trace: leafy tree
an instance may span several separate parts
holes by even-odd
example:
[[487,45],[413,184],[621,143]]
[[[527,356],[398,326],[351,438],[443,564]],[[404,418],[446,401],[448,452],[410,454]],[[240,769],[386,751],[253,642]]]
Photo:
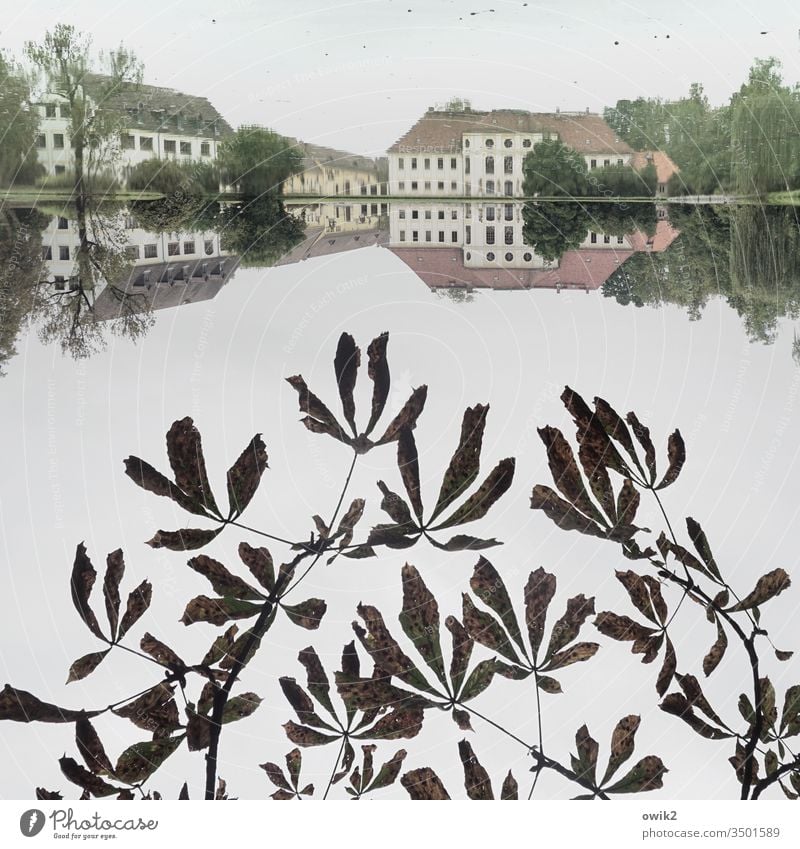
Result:
[[218,194],[219,186],[219,177],[216,165],[208,162],[182,162],[172,159],[149,158],[131,167],[127,174],[127,187],[133,191],[159,192],[166,195],[175,194],[184,195],[197,194]]
[[587,191],[587,168],[584,158],[576,151],[557,139],[550,139],[537,143],[523,161],[523,191],[526,196],[584,196]]
[[523,241],[532,247],[535,253],[550,262],[559,261],[565,252],[578,248],[585,239],[591,225],[591,216],[586,208],[576,203],[542,202],[530,202],[523,205]]
[[222,205],[214,228],[220,232],[225,249],[240,256],[244,266],[270,266],[306,237],[302,222],[287,212],[279,198],[266,194],[244,202]]
[[35,141],[38,130],[39,120],[37,113],[30,108],[31,91],[29,82],[21,68],[7,58],[0,51],[0,185],[23,184],[33,184],[43,170],[37,159]]
[[62,98],[70,112],[70,142],[74,152],[75,192],[80,196],[91,190],[90,179],[93,171],[103,167],[111,149],[107,142],[120,132],[120,116],[107,107],[107,99],[121,87],[135,88],[141,83],[142,66],[134,54],[122,45],[102,58],[105,76],[91,78],[92,62],[90,54],[91,37],[78,31],[71,25],[57,24],[52,31],[47,31],[41,43],[27,42],[25,50],[28,58],[43,75],[47,91]]
[[232,135],[224,139],[219,145],[218,158],[222,179],[227,183],[235,186],[240,193],[249,197],[256,197],[266,193],[279,193],[282,182],[302,169],[303,156],[297,147],[275,132],[259,126],[242,126]]

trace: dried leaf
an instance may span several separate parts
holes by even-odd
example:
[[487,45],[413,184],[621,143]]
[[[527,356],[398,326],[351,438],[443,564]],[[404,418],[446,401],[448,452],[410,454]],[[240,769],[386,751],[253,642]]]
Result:
[[686,459],[686,452],[684,442],[679,430],[676,429],[668,438],[668,468],[661,482],[654,489],[659,490],[665,488],[673,483],[678,477]]
[[383,496],[380,506],[382,510],[388,514],[397,525],[414,527],[413,521],[409,507],[405,500],[399,495],[389,489],[383,481],[378,481],[377,485]]
[[458,694],[466,673],[473,648],[474,642],[462,624],[454,616],[448,616],[445,621],[445,626],[452,635],[452,648],[450,668],[449,672],[454,694]]
[[59,765],[62,772],[68,780],[82,788],[86,793],[96,797],[102,797],[112,795],[118,792],[119,788],[106,782],[98,776],[78,764],[74,759],[65,756],[59,759]]
[[208,622],[215,625],[222,625],[233,619],[249,618],[260,613],[263,606],[246,601],[228,597],[218,598],[210,598],[201,594],[189,602],[180,621],[185,625],[189,625],[195,622]]
[[178,800],[189,800],[188,785],[185,781],[179,793]]
[[600,632],[616,640],[623,641],[630,641],[645,640],[657,632],[653,629],[642,625],[625,616],[618,615],[608,611],[601,611],[593,622]]
[[518,788],[518,784],[510,770],[504,780],[501,791],[501,800],[519,800]]
[[557,582],[556,577],[540,567],[530,574],[524,590],[525,611],[527,628],[534,661],[537,657],[542,640],[545,626],[547,611],[556,591]]
[[187,560],[190,568],[207,578],[215,592],[222,596],[229,596],[240,599],[253,600],[263,599],[263,595],[250,586],[241,578],[233,574],[220,562],[205,555],[199,555]]
[[68,673],[67,684],[77,680],[83,679],[96,669],[110,651],[110,648],[102,651],[90,653],[79,658],[71,665]]
[[342,333],[339,340],[334,361],[334,370],[345,419],[351,427],[353,434],[357,435],[355,420],[355,405],[353,395],[356,382],[358,369],[360,365],[360,351],[351,335],[347,333]]
[[63,798],[62,794],[58,791],[50,791],[40,787],[36,787],[36,800],[62,800]]
[[575,663],[586,661],[595,655],[599,648],[599,644],[591,642],[582,642],[575,644],[560,652],[555,653],[542,668],[545,671],[551,671],[569,666]]
[[117,637],[118,642],[123,638],[149,607],[152,599],[152,586],[149,581],[144,580],[139,586],[130,593],[127,600],[125,612],[119,625],[119,629]]
[[450,798],[440,779],[430,767],[424,767],[406,772],[400,780],[412,800],[449,800]]
[[176,671],[185,669],[186,665],[180,657],[170,648],[162,642],[146,632],[143,636],[140,643],[140,648],[164,666]]
[[383,332],[371,342],[368,348],[368,376],[374,382],[371,415],[364,435],[368,436],[374,428],[384,409],[388,397],[390,386],[390,374],[386,354],[389,336],[388,332]]
[[96,572],[88,556],[84,544],[80,543],[77,547],[71,578],[71,592],[73,602],[80,616],[91,632],[105,642],[109,642],[101,631],[95,615],[89,604],[89,597],[96,579]]
[[469,742],[463,739],[458,745],[459,753],[464,771],[465,787],[468,797],[473,800],[493,800],[494,796],[488,773],[478,760]]
[[703,671],[706,676],[710,676],[713,671],[717,668],[724,655],[728,645],[728,638],[721,621],[716,616],[717,639],[703,659]]
[[318,628],[327,609],[326,602],[322,599],[312,598],[295,605],[281,605],[291,621],[295,624],[303,628],[310,630],[314,630]]
[[427,396],[427,385],[421,385],[414,390],[399,412],[390,423],[383,435],[374,445],[383,445],[396,440],[404,429],[414,429],[418,418],[424,408]]
[[624,572],[617,570],[615,573],[617,578],[626,590],[632,602],[639,612],[656,624],[659,621],[652,604],[648,587],[642,576],[630,570]]
[[265,445],[260,434],[256,434],[229,470],[227,474],[227,484],[230,509],[229,518],[234,518],[242,514],[252,499],[260,483],[263,473],[268,467],[268,457]]
[[374,739],[390,739],[413,738],[419,733],[422,727],[424,716],[423,708],[416,706],[403,706],[390,711],[380,718],[369,730],[355,736],[359,738]]
[[323,745],[335,741],[340,737],[324,734],[309,727],[298,725],[291,720],[283,725],[286,734],[290,741],[301,747],[310,747]]
[[690,517],[687,517],[686,522],[688,532],[693,544],[700,555],[709,572],[722,582],[722,578],[706,536],[699,523]]
[[178,747],[184,738],[184,734],[177,736],[158,740],[136,743],[125,750],[120,756],[114,769],[114,773],[118,780],[128,784],[140,783],[149,778]]
[[454,721],[459,728],[464,731],[473,731],[470,715],[468,711],[454,708],[451,713]]
[[157,530],[153,538],[146,543],[153,548],[165,548],[175,551],[194,550],[202,547],[210,542],[218,536],[224,525],[214,530],[191,528],[186,528],[176,531]]
[[617,522],[624,525],[632,525],[639,507],[640,501],[640,495],[630,479],[626,478],[624,481],[617,498]]
[[264,769],[269,779],[275,786],[288,792],[292,795],[292,789],[282,770],[278,765],[271,762],[267,762],[259,766]]
[[331,412],[321,400],[309,390],[302,376],[296,375],[288,378],[287,382],[297,391],[300,411],[309,415],[302,421],[308,429],[314,432],[327,434],[342,442],[348,443],[349,441],[342,427]]
[[485,660],[478,663],[468,677],[461,692],[460,701],[465,702],[475,697],[485,690],[491,683],[497,670],[496,662],[493,660]]
[[86,712],[64,709],[52,704],[43,702],[29,692],[15,688],[7,683],[0,693],[0,720],[8,720],[20,722],[31,722],[36,721],[60,723],[65,722],[74,722],[83,718],[89,718],[97,715],[99,711]]
[[665,643],[665,654],[664,661],[656,682],[656,690],[659,696],[663,696],[669,687],[676,672],[677,664],[676,654],[672,643],[668,636],[666,636]]
[[117,629],[119,621],[120,598],[119,587],[125,568],[122,550],[118,549],[107,556],[107,566],[103,586],[103,592],[112,641],[116,639]]
[[247,692],[228,699],[223,710],[222,719],[223,724],[235,721],[249,716],[256,711],[263,699],[251,692]]
[[607,769],[601,783],[603,785],[612,778],[622,764],[630,758],[634,750],[635,735],[639,727],[641,719],[639,715],[628,715],[620,720],[612,733],[611,748]]
[[599,746],[596,740],[589,734],[587,726],[585,724],[577,730],[575,739],[579,769],[575,770],[579,778],[591,782],[592,786],[596,784],[596,769],[599,750]]
[[515,466],[515,458],[506,458],[498,463],[481,484],[476,492],[472,495],[447,519],[430,530],[440,530],[480,519],[484,517],[495,503],[501,498],[510,487],[513,481]]
[[127,704],[123,706],[113,709],[113,713],[121,717],[129,719],[135,726],[159,735],[165,735],[179,727],[180,721],[177,705],[174,699],[174,687],[162,682]]
[[367,791],[372,791],[390,786],[395,782],[400,772],[404,760],[407,754],[406,750],[400,749],[394,754],[390,760],[383,764],[371,784],[367,787]]
[[563,616],[554,624],[544,660],[549,660],[553,655],[574,640],[578,635],[587,618],[595,612],[594,597],[586,598],[582,593],[568,600],[566,610]]
[[560,682],[550,676],[538,675],[536,682],[538,687],[545,692],[552,694],[559,694],[563,692]]
[[755,607],[775,597],[790,586],[791,582],[789,575],[782,568],[777,568],[759,578],[754,589],[744,599],[726,609],[728,613],[737,612]]
[[659,707],[664,711],[682,719],[699,735],[707,739],[718,740],[727,739],[732,735],[708,724],[694,713],[691,703],[682,693],[672,693],[665,697]]
[[218,662],[222,659],[229,655],[235,642],[235,638],[238,632],[238,626],[232,625],[222,634],[217,636],[201,662],[202,666],[211,666]]
[[515,664],[521,664],[521,660],[512,645],[506,632],[492,615],[476,608],[468,594],[462,593],[463,608],[462,619],[464,626],[472,639],[499,653]]
[[576,530],[584,534],[597,537],[606,538],[606,533],[602,527],[578,511],[567,501],[559,497],[557,493],[549,487],[538,484],[532,489],[531,502],[531,509],[542,510],[548,518],[563,530]]
[[445,684],[445,674],[439,635],[440,622],[437,602],[427,587],[414,566],[407,564],[402,567],[403,595],[403,605],[399,620],[404,633],[414,644],[417,650],[442,683]]
[[463,416],[459,443],[444,476],[435,508],[431,517],[431,522],[466,490],[476,480],[479,470],[482,441],[489,405],[478,405],[466,409]]
[[663,785],[663,776],[668,771],[659,757],[650,755],[641,760],[617,783],[605,789],[607,793],[628,793],[643,792],[655,789],[660,789]]
[[301,724],[329,730],[335,730],[317,714],[313,702],[307,693],[297,683],[294,678],[286,677],[281,677],[279,681],[282,691],[294,710]]
[[423,507],[421,498],[419,469],[417,448],[411,429],[407,427],[400,432],[398,440],[397,462],[403,483],[415,514],[421,525],[423,519]]
[[626,421],[630,426],[636,439],[645,451],[645,460],[649,475],[649,482],[652,486],[655,482],[657,472],[656,469],[655,448],[652,442],[649,429],[640,422],[635,413],[631,411],[627,414]]
[[792,735],[800,731],[800,685],[793,685],[787,689],[785,694],[780,726],[780,732],[781,734],[788,729]]
[[90,720],[83,718],[76,721],[76,745],[87,766],[93,773],[98,774],[105,773],[109,775],[112,771],[112,766],[98,735]]
[[148,463],[135,456],[129,456],[124,462],[126,475],[138,485],[144,489],[157,495],[170,498],[181,507],[191,513],[208,517],[208,513],[202,504],[190,497]]
[[203,507],[210,513],[217,516],[220,514],[208,481],[200,434],[189,416],[181,420],[175,421],[168,432],[166,438],[168,456],[175,478],[175,483],[194,503]]
[[239,544],[238,552],[241,559],[259,583],[263,587],[269,592],[273,590],[275,583],[275,574],[272,556],[265,547],[254,548],[245,542]]
[[606,433],[623,447],[630,457],[643,477],[644,473],[642,469],[629,431],[624,421],[608,402],[599,397],[594,397],[594,403],[596,416]]

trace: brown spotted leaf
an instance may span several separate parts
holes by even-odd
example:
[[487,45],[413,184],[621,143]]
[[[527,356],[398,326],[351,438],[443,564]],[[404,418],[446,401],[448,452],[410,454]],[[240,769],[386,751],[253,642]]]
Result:
[[406,772],[400,780],[412,800],[449,800],[450,797],[436,773],[430,767],[424,767]]
[[423,723],[424,713],[422,707],[416,706],[397,708],[386,713],[367,731],[354,735],[358,738],[371,739],[390,739],[413,738],[420,732]]
[[149,778],[178,747],[184,739],[184,734],[179,736],[144,742],[136,743],[125,750],[120,756],[114,769],[114,773],[118,780],[128,784],[140,783]]
[[269,592],[275,587],[275,574],[273,560],[269,551],[265,547],[254,548],[245,542],[239,544],[238,552],[241,559],[262,587]]
[[242,514],[252,499],[260,483],[263,473],[268,467],[268,457],[265,445],[260,434],[256,434],[227,473],[227,484],[230,509],[229,518],[235,518]]
[[203,516],[210,516],[204,506],[193,499],[148,463],[135,456],[130,456],[124,460],[126,475],[142,488],[157,495],[170,498],[188,512]]
[[152,586],[149,581],[144,580],[137,588],[130,592],[127,600],[125,612],[119,625],[119,629],[116,641],[120,641],[123,637],[136,623],[146,611],[149,607],[152,599]]
[[662,667],[659,673],[656,683],[656,690],[659,696],[664,696],[672,681],[676,673],[677,661],[675,650],[670,638],[666,635],[665,642],[665,655]]
[[95,614],[89,604],[89,598],[96,579],[96,572],[88,556],[84,545],[81,543],[77,546],[70,583],[73,602],[81,618],[93,634],[105,642],[108,642],[101,630],[97,621]]
[[602,786],[610,780],[622,764],[630,758],[634,750],[634,738],[640,724],[641,718],[637,715],[628,715],[620,720],[612,733],[610,754],[606,772],[601,782]]
[[663,777],[667,770],[659,756],[649,755],[638,762],[620,781],[604,790],[608,793],[633,793],[659,789],[663,786]]
[[498,621],[490,614],[476,608],[469,595],[463,592],[462,597],[463,606],[462,615],[462,621],[469,635],[476,641],[490,649],[499,653],[515,664],[520,664],[521,660],[513,647],[507,634]]
[[228,699],[225,705],[222,716],[222,723],[229,723],[249,716],[256,711],[263,699],[251,692],[247,692]]
[[299,652],[298,659],[306,670],[308,691],[331,715],[335,716],[335,711],[330,696],[330,684],[320,659],[313,647],[307,647]]
[[298,746],[305,747],[310,747],[322,745],[338,740],[340,736],[334,736],[320,732],[314,729],[289,721],[283,725],[286,734],[289,740]]
[[656,467],[656,452],[651,438],[649,429],[639,421],[635,413],[632,411],[627,414],[626,419],[632,430],[635,437],[645,452],[645,462],[647,467],[649,478],[648,483],[652,485],[655,484],[656,476],[657,472]]
[[357,435],[355,419],[355,406],[353,394],[360,364],[360,351],[351,335],[347,333],[342,333],[339,340],[334,361],[334,370],[345,419],[351,427],[353,434]]
[[196,550],[206,545],[218,536],[224,526],[213,530],[193,528],[186,528],[176,531],[166,531],[162,529],[158,530],[150,541],[146,543],[153,548],[165,548],[175,551]]
[[415,429],[418,417],[422,413],[427,397],[427,385],[422,385],[414,389],[401,409],[387,427],[382,437],[374,445],[383,445],[396,440],[404,429]]
[[493,800],[494,796],[488,773],[478,760],[469,742],[463,739],[458,745],[459,754],[464,771],[464,783],[468,797],[473,800]]
[[536,680],[537,686],[542,690],[550,694],[559,694],[563,692],[560,682],[549,676],[543,675],[539,675]]
[[618,615],[608,611],[601,611],[596,617],[594,624],[603,634],[619,641],[629,641],[644,640],[656,633],[654,629],[642,625],[632,620],[626,616]]
[[596,416],[606,433],[623,447],[644,479],[644,473],[639,462],[638,456],[632,440],[630,432],[625,422],[606,400],[595,396],[594,401]]
[[424,661],[433,671],[441,683],[445,684],[445,673],[439,634],[440,626],[439,610],[436,600],[425,584],[414,565],[406,564],[402,568],[401,573],[403,584],[403,604],[399,619],[403,631],[412,642]]
[[88,768],[95,774],[111,774],[113,768],[97,733],[89,719],[83,718],[76,721],[76,745]]
[[29,692],[15,688],[7,683],[0,693],[0,720],[8,720],[20,722],[31,722],[36,721],[60,723],[65,722],[74,722],[82,718],[89,718],[97,715],[99,711],[88,712],[64,709],[52,704],[43,702]]
[[510,770],[509,771],[504,780],[501,790],[501,800],[519,800],[518,784]]
[[400,772],[404,760],[407,754],[406,750],[400,749],[394,754],[390,760],[383,764],[374,778],[367,788],[367,791],[371,791],[384,788],[394,784]]
[[686,459],[686,452],[684,442],[679,430],[676,429],[668,438],[668,467],[661,481],[655,488],[657,490],[663,489],[675,482],[679,475]]
[[688,532],[694,546],[697,551],[700,555],[709,572],[722,582],[722,578],[706,536],[702,528],[698,522],[691,517],[687,517],[686,522]]
[[435,508],[431,516],[431,521],[435,520],[448,506],[468,489],[479,473],[482,442],[489,405],[479,405],[465,410],[462,421],[460,440],[444,476]]
[[119,621],[120,598],[119,587],[125,568],[122,549],[118,549],[107,556],[107,566],[103,584],[103,592],[105,601],[106,611],[110,629],[110,635],[113,642],[116,638]]
[[290,798],[293,797],[292,789],[283,772],[280,766],[271,762],[267,762],[260,765],[260,768],[264,769],[268,778],[274,786],[286,791],[290,794]]
[[465,702],[475,697],[489,687],[497,671],[497,664],[495,659],[480,661],[467,678],[460,695],[459,700]]
[[145,633],[142,638],[140,644],[141,649],[156,660],[161,664],[173,670],[182,670],[186,666],[182,659],[170,648],[165,644],[151,635],[150,633]]
[[590,615],[595,613],[594,597],[587,598],[582,593],[567,600],[567,608],[563,616],[553,626],[550,640],[545,657],[547,661],[577,637],[582,627]]
[[344,430],[335,417],[322,401],[309,390],[302,376],[296,375],[286,379],[289,384],[297,391],[300,411],[308,415],[302,420],[307,429],[317,433],[325,433],[340,441],[347,443],[350,442]]
[[593,520],[584,515],[563,499],[552,488],[538,484],[532,489],[531,502],[531,509],[542,510],[548,518],[563,530],[575,530],[587,535],[604,538],[606,537],[606,531]]
[[368,348],[368,376],[374,383],[372,400],[371,413],[365,432],[367,436],[372,432],[384,409],[390,389],[390,374],[386,354],[389,336],[388,332],[383,332],[371,342]]
[[77,680],[81,680],[93,672],[111,650],[107,649],[102,651],[90,653],[81,657],[74,661],[70,667],[66,683],[70,683]]
[[727,612],[737,612],[758,606],[778,595],[790,586],[791,582],[789,575],[782,568],[777,568],[759,578],[754,589],[743,599],[737,603],[727,608]]
[[717,629],[717,639],[703,659],[703,671],[706,676],[710,676],[720,663],[725,653],[728,643],[727,635],[719,618],[715,617]]
[[121,717],[129,719],[135,726],[161,735],[177,729],[180,723],[177,705],[174,699],[174,687],[162,682],[127,704],[123,706],[113,709],[113,713]]
[[229,596],[240,599],[253,600],[258,600],[264,597],[239,577],[233,574],[220,562],[205,555],[199,555],[187,560],[190,568],[207,578],[215,592],[222,596]]
[[515,458],[505,458],[499,462],[484,480],[473,494],[445,520],[430,530],[439,530],[478,520],[484,517],[495,503],[507,492],[513,482],[515,467]]
[[219,516],[220,512],[213,496],[207,475],[200,434],[189,416],[183,419],[175,421],[168,432],[166,438],[168,456],[175,478],[175,483],[193,502],[205,508],[211,514]]
[[397,462],[403,483],[415,514],[421,525],[423,518],[423,506],[421,498],[418,454],[413,434],[410,428],[406,428],[401,431],[398,439]]
[[618,494],[616,507],[617,511],[617,522],[624,525],[632,525],[639,507],[640,501],[640,495],[630,479],[626,477]]
[[250,602],[228,597],[212,598],[200,595],[189,602],[180,621],[187,626],[195,622],[208,622],[215,625],[222,625],[231,620],[249,618],[260,613],[263,605],[254,604]]
[[390,516],[396,525],[414,527],[413,521],[409,507],[405,500],[399,495],[389,489],[383,481],[378,481],[377,485],[383,496],[380,506],[382,510]]
[[530,574],[524,589],[525,615],[527,628],[534,662],[538,653],[542,640],[545,626],[547,611],[556,591],[557,582],[556,577],[540,567]]
[[224,633],[217,636],[214,640],[211,647],[201,661],[201,665],[208,666],[212,666],[230,654],[233,647],[238,630],[238,626],[234,624],[229,627]]
[[671,693],[664,698],[659,706],[664,712],[677,716],[689,725],[698,735],[711,740],[720,740],[730,738],[731,734],[709,724],[695,714],[691,702],[681,693]]
[[499,616],[503,624],[522,652],[525,652],[524,645],[518,621],[509,595],[501,576],[492,564],[481,556],[474,568],[470,582],[470,586],[474,593],[490,608]]
[[322,599],[316,598],[312,598],[295,605],[281,605],[291,621],[300,627],[310,630],[314,630],[318,628],[327,609],[327,603]]
[[448,616],[445,621],[445,626],[451,634],[452,642],[451,662],[449,672],[454,694],[458,694],[468,667],[473,648],[474,642],[462,624],[454,616]]
[[617,578],[626,590],[633,604],[641,614],[656,624],[658,619],[651,600],[648,585],[641,576],[631,570],[623,571],[617,570],[615,573]]
[[335,730],[316,713],[314,704],[307,692],[292,678],[284,676],[279,679],[279,683],[284,694],[294,710],[301,724],[332,731]]
[[58,791],[50,791],[41,787],[36,787],[36,800],[63,800],[63,795]]
[[556,653],[551,656],[545,665],[540,668],[545,671],[551,671],[569,666],[575,663],[584,662],[594,656],[599,649],[599,644],[591,642],[580,642],[573,645],[562,651]]
[[[593,784],[596,782],[596,771],[599,748],[597,741],[592,738],[585,724],[578,729],[575,739],[577,755],[577,768],[574,769],[578,777]],[[576,767],[574,763],[572,767]]]

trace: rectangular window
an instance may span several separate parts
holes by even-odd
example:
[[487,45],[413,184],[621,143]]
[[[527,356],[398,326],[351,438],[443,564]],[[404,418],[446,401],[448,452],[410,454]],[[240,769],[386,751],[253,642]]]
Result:
[[597,160],[595,159],[591,159],[590,162],[590,167],[591,169],[595,169],[597,166]]
[[604,167],[608,167],[610,164],[610,159],[605,159],[604,162]]
[[457,243],[458,239],[458,232],[454,230],[455,231],[451,231],[451,242],[456,243]]
[[64,149],[64,135],[59,133],[53,134],[53,147],[56,149]]
[[437,166],[438,170],[443,170],[444,168],[444,159],[442,158],[438,158],[437,161]]
[[140,253],[139,246],[135,245],[129,245],[131,246],[126,246],[125,251],[127,258],[131,260],[138,260],[140,257]]
[[490,206],[486,208],[486,220],[491,221],[495,220],[495,208]]
[[71,113],[69,104],[61,104],[59,107],[59,113],[61,118],[68,119],[71,117]]
[[400,181],[398,184],[398,190],[400,191],[404,191],[405,189],[405,183],[404,181]]
[[597,243],[597,235],[595,232],[591,232],[590,237],[590,243],[594,244]]
[[455,169],[457,168],[457,159],[455,158],[451,158],[450,161],[450,168],[454,170]]
[[425,181],[424,186],[425,190],[428,191],[431,189],[431,182],[429,181]]
[[144,258],[157,258],[157,244],[144,244]]
[[384,203],[383,202],[380,206],[380,213],[383,217],[384,216],[388,214],[388,204]]
[[62,175],[66,173],[66,167],[63,165],[55,165],[54,170],[55,174],[58,175]]
[[609,235],[605,235],[604,234],[603,239],[604,244],[610,244],[610,237]]
[[370,195],[377,195],[378,193],[377,189],[377,185],[373,185],[371,186],[370,187]]
[[493,175],[494,173],[494,156],[487,156],[485,159],[485,173]]
[[52,260],[52,247],[48,246],[42,248],[42,261]]
[[457,182],[455,181],[451,181],[450,187],[452,191],[456,191],[457,189]]
[[445,242],[445,232],[443,231],[439,231],[438,234],[438,240],[441,244]]
[[618,236],[617,239],[617,244],[624,244],[624,239],[622,236]]
[[374,203],[370,205],[370,214],[373,215],[377,215],[378,213],[378,203]]
[[135,149],[135,137],[127,133],[123,133],[120,138],[121,140],[121,145],[122,149]]
[[406,210],[402,209],[400,209],[399,212],[399,218],[401,219],[405,219],[406,217]]
[[54,288],[59,291],[63,291],[65,288],[65,278],[61,275],[56,275],[55,277]]
[[468,156],[466,157],[465,158],[465,174],[470,174],[470,157]]
[[68,220],[63,217],[59,217],[58,222],[57,229],[62,230],[68,229]]
[[505,156],[504,159],[504,173],[509,174],[513,174],[513,156]]
[[432,234],[430,230],[426,230],[428,231],[425,231],[425,241],[427,242],[431,242],[432,238]]
[[195,253],[195,241],[184,241],[183,246],[183,251],[184,255],[191,254]]
[[493,180],[486,180],[486,194],[494,194],[495,188],[495,184]]
[[201,142],[200,149],[201,156],[210,156],[210,142]]
[[412,156],[411,161],[411,169],[416,171],[417,167],[417,158]]
[[413,191],[417,191],[418,189],[418,185],[417,181],[412,181],[411,184],[411,190]]
[[431,165],[430,166],[431,161],[430,158],[425,158],[424,161],[424,167],[426,170],[430,169]]
[[177,242],[169,242],[168,245],[168,256],[176,256],[180,255],[180,244]]
[[617,166],[623,166],[624,164],[624,162],[622,158],[618,158],[617,161]]
[[70,251],[69,246],[59,246],[59,260],[70,260]]
[[140,150],[151,151],[153,150],[153,137],[143,136],[139,136],[139,144]]
[[457,220],[458,216],[458,214],[457,210],[453,209],[452,211],[451,209],[451,219],[453,220]]
[[190,141],[180,141],[180,153],[183,155],[192,155],[192,146]]
[[360,212],[361,216],[367,216],[368,212],[368,205],[366,204],[362,204],[360,208]]
[[406,231],[402,230],[400,231],[399,232],[399,240],[401,241],[405,241],[406,239]]
[[403,159],[402,157],[398,159],[398,169],[400,170],[404,170],[404,157]]
[[504,229],[504,241],[506,245],[513,245],[514,241],[514,231],[513,226],[506,226]]
[[35,140],[35,144],[36,148],[46,148],[46,138],[45,134],[37,134]]
[[465,228],[465,241],[467,245],[471,244],[471,225],[466,225]]
[[513,204],[504,204],[504,217],[506,221],[513,221],[513,208],[514,210]]
[[445,216],[445,214],[444,210],[439,210],[438,213],[438,219],[440,220],[444,220]]
[[214,251],[214,247],[213,240],[204,240],[204,253],[207,255],[211,255]]
[[494,245],[495,241],[495,230],[494,226],[487,226],[485,230],[485,240],[487,245]]
[[170,154],[176,153],[176,140],[164,140],[164,152]]
[[55,104],[45,104],[45,117],[50,118],[56,118],[56,108]]
[[432,216],[432,212],[430,209],[426,209],[424,215],[425,219],[427,220],[431,220]]
[[419,235],[418,231],[414,230],[416,231],[412,231],[412,241],[414,242],[418,242],[419,240]]
[[419,215],[419,214],[418,210],[412,210],[412,214],[411,215],[412,219],[418,219]]
[[437,184],[437,189],[440,190],[444,190],[445,186],[445,185],[444,181],[438,181]]

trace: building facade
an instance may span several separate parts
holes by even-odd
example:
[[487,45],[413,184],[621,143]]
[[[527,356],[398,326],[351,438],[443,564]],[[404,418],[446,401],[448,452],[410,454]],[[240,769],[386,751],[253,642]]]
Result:
[[618,137],[601,116],[589,113],[532,113],[521,110],[497,110],[484,112],[467,109],[455,111],[430,109],[388,151],[390,193],[405,196],[513,197],[522,195],[523,160],[536,144],[547,139],[558,139],[580,153],[590,171],[605,166],[630,164],[633,150]]

